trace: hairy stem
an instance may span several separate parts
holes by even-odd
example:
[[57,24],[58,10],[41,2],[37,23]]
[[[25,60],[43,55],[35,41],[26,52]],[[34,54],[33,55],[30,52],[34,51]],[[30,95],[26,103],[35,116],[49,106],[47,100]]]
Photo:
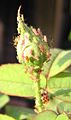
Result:
[[36,80],[34,84],[35,84],[35,98],[36,98],[35,103],[36,105],[35,104],[36,109],[38,112],[42,112],[43,110],[43,104],[41,98],[40,83],[40,79],[39,79],[37,80]]

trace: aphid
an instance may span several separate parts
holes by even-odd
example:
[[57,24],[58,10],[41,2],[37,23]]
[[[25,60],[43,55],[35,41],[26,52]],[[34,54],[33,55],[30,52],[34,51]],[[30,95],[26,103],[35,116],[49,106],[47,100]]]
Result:
[[48,103],[49,99],[48,92],[44,89],[42,89],[41,92],[41,99],[43,103],[44,104]]
[[39,47],[41,52],[44,53],[45,49],[43,45],[40,44]]
[[18,42],[20,39],[20,35],[18,35],[18,36],[14,38],[14,45],[17,46]]

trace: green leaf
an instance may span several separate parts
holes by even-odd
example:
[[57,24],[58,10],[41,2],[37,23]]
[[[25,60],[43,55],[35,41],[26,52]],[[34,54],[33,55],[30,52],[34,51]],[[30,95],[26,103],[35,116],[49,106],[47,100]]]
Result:
[[44,63],[43,68],[43,73],[46,77],[47,74],[48,76],[53,63],[57,57],[58,55],[62,50],[60,49],[53,48],[55,49],[50,49],[51,56],[50,60]]
[[52,92],[53,93],[57,91],[58,90],[62,90],[63,89],[64,90],[71,89],[71,73],[69,72],[64,72],[62,73],[61,73],[49,79],[51,80],[48,80],[48,85],[47,85],[49,92]]
[[7,115],[11,116],[18,120],[26,119],[32,116],[33,115],[35,115],[35,113],[33,109],[29,108],[27,108],[19,106],[7,105],[6,107],[6,111]]
[[33,97],[34,96],[33,87],[33,80],[30,79],[29,74],[25,73],[24,70],[24,66],[20,64],[8,64],[6,65],[2,65],[0,68],[0,92],[3,93],[10,95],[17,96],[19,96],[24,97],[22,96],[29,97]]
[[11,117],[6,115],[0,114],[0,120],[17,120]]
[[[2,65],[0,68],[0,92],[8,95],[18,96],[23,97],[23,96],[26,97],[32,97],[36,96],[34,94],[34,83],[33,85],[34,81],[29,77],[31,76],[27,73],[25,73],[24,69],[24,65],[20,64],[4,64],[6,65]],[[44,87],[46,84],[46,80],[44,76],[42,75],[40,76],[41,82],[41,87]]]
[[68,67],[71,65],[71,50],[64,51],[64,50],[60,52],[59,53],[52,62],[49,72],[49,78],[63,71]]
[[34,117],[32,120],[34,119],[35,120],[56,120],[57,115],[56,114],[55,112],[51,111],[47,111],[49,110],[42,112],[35,116]]
[[69,119],[65,113],[64,113],[60,115],[55,119],[58,120],[69,120]]
[[[60,90],[55,93],[56,94],[57,92],[58,95],[56,95],[56,98],[66,102],[71,102],[71,89],[66,89],[68,90]],[[59,93],[60,93],[61,94],[59,94]]]
[[62,102],[58,104],[57,109],[57,110],[60,114],[64,112],[68,115],[69,118],[71,118],[71,102]]
[[71,102],[71,73],[67,72],[63,72],[65,73],[61,73],[53,77],[48,81],[47,88],[49,93],[53,93],[53,97],[54,96],[59,99],[65,101]]
[[6,105],[9,101],[9,97],[6,95],[0,94],[0,109]]
[[51,110],[57,113],[57,106],[60,102],[61,104],[61,100],[58,99],[54,97],[50,98],[50,99],[47,104],[47,107],[45,107],[49,110]]

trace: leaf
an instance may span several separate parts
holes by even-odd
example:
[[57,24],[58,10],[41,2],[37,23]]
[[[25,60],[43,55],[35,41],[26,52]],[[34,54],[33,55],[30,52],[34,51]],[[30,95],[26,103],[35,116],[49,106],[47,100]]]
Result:
[[62,73],[61,73],[49,79],[51,80],[48,80],[48,85],[47,86],[50,92],[54,93],[55,92],[58,90],[65,89],[63,90],[71,89],[71,73],[69,72],[64,72]]
[[52,93],[53,99],[55,96],[55,99],[58,99],[65,102],[71,102],[71,89],[64,90],[62,89],[57,91],[53,94]]
[[69,118],[71,118],[71,102],[62,102],[58,104],[57,109],[57,110],[60,114],[64,112],[68,115]]
[[0,94],[0,109],[6,105],[9,101],[9,97],[6,95]]
[[50,49],[51,56],[50,60],[44,63],[43,66],[43,73],[45,76],[48,75],[53,63],[57,57],[58,55],[62,50],[60,49],[53,48],[55,49]]
[[45,107],[49,110],[51,110],[57,113],[57,106],[60,102],[61,104],[61,100],[58,99],[54,97],[52,99],[51,97],[47,104],[47,107]]
[[49,78],[63,71],[68,67],[71,65],[71,50],[63,51],[65,50],[61,51],[53,61],[51,66],[50,69],[49,74]]
[[0,120],[17,120],[9,116],[2,114],[0,114]]
[[65,73],[61,73],[53,77],[49,80],[47,85],[47,89],[49,93],[53,93],[53,97],[54,96],[60,99],[61,100],[70,102],[69,101],[71,102],[71,73],[67,72],[63,72]]
[[47,111],[49,110],[42,112],[35,116],[34,117],[32,120],[34,119],[35,120],[56,120],[57,115],[56,114],[55,112],[51,111]]
[[29,97],[33,97],[34,96],[33,87],[32,88],[33,84],[33,81],[30,79],[29,74],[25,73],[24,70],[24,66],[20,64],[8,64],[6,65],[2,65],[0,68],[0,92],[3,93],[10,95],[24,97],[22,96]]
[[64,71],[66,72],[70,72],[71,74],[71,66],[70,66]]
[[19,106],[7,105],[6,107],[6,111],[7,115],[11,116],[18,120],[26,119],[30,117],[31,117],[31,116],[36,114],[33,109],[29,108],[27,108]]
[[65,113],[62,114],[57,116],[59,117],[56,118],[56,120],[69,120],[69,119]]
[[[4,64],[6,65],[2,65],[0,68],[0,92],[5,94],[14,96],[27,97],[32,97],[36,96],[34,94],[34,83],[33,85],[34,81],[29,77],[31,76],[27,73],[25,73],[24,69],[24,65],[20,64]],[[40,76],[41,82],[41,87],[44,87],[46,84],[46,80],[44,76],[42,75]]]

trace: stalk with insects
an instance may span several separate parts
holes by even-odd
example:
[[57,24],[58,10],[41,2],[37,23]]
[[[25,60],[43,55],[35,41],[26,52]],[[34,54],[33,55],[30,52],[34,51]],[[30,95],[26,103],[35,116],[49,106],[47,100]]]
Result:
[[49,58],[50,54],[50,50],[48,45],[46,36],[45,35],[43,36],[39,28],[37,30],[31,26],[32,27],[28,27],[24,22],[24,18],[23,15],[20,14],[20,11],[21,7],[19,7],[17,19],[18,26],[17,31],[18,31],[18,35],[15,39],[15,42],[14,43],[16,47],[17,53],[17,58],[20,63],[24,64],[25,70],[25,72],[29,72],[30,73],[30,77],[31,77],[34,83],[35,97],[35,105],[36,103],[35,107],[38,112],[40,112],[44,110],[44,106],[42,100],[41,90],[40,85],[40,74],[41,74],[43,70],[42,69],[44,62],[49,60],[50,56]]

